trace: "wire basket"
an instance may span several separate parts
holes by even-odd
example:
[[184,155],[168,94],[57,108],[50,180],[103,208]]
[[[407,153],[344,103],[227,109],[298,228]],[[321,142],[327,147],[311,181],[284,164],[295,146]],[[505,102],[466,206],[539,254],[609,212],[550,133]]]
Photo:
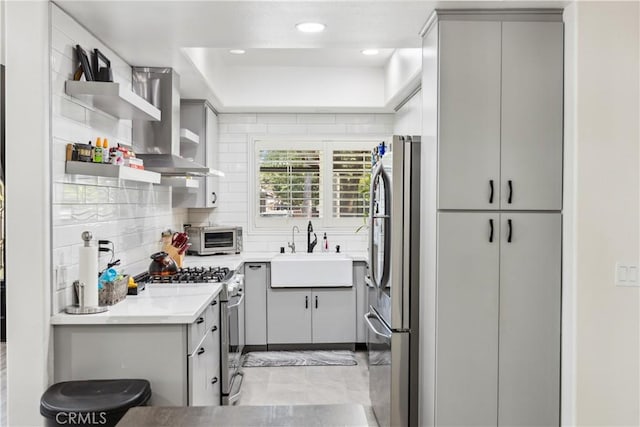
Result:
[[113,282],[107,282],[103,283],[103,287],[99,289],[99,293],[98,297],[100,306],[107,305],[113,305],[121,301],[126,297],[128,290],[128,285],[129,275],[124,275],[122,278]]

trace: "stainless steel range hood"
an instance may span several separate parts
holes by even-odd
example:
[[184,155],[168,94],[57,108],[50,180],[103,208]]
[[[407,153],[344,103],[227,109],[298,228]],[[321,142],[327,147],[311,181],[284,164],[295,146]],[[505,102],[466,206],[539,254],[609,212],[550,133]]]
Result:
[[162,111],[162,120],[158,122],[151,122],[133,121],[133,147],[137,157],[141,158],[144,162],[145,169],[161,173],[166,176],[203,176],[211,173],[210,169],[189,159],[180,156],[180,76],[171,68],[143,67],[134,67],[132,72],[133,78],[133,89],[135,93],[144,98]]

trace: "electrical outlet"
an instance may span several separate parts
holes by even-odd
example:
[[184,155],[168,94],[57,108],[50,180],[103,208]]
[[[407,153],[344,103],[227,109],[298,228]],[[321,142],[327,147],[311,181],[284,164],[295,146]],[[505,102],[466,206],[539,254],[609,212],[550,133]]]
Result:
[[621,286],[625,287],[632,286],[640,286],[639,277],[639,270],[637,265],[628,264],[624,264],[618,261],[615,266],[615,282],[616,286]]

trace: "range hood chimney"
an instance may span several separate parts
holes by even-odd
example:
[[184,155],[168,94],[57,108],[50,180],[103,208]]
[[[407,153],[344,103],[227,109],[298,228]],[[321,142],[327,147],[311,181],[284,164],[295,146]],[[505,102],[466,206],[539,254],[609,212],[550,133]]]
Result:
[[185,176],[189,175],[202,176],[210,174],[210,169],[193,161],[180,156],[180,76],[171,68],[143,67],[134,67],[132,71],[133,83],[133,91],[138,95],[144,98],[162,111],[162,120],[158,122],[133,121],[133,147],[137,157],[143,159],[145,168],[169,176]]

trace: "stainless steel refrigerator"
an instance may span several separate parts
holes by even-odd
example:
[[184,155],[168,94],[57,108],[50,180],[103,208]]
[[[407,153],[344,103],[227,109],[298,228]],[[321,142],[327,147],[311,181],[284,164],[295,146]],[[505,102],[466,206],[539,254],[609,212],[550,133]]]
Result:
[[370,398],[377,421],[382,426],[397,426],[418,425],[418,341],[420,217],[419,213],[420,197],[420,136],[393,136],[386,141],[382,156],[378,159],[372,170],[370,195],[369,264],[369,279],[371,283],[369,298],[369,312],[364,316],[368,326],[367,340],[370,381]]

